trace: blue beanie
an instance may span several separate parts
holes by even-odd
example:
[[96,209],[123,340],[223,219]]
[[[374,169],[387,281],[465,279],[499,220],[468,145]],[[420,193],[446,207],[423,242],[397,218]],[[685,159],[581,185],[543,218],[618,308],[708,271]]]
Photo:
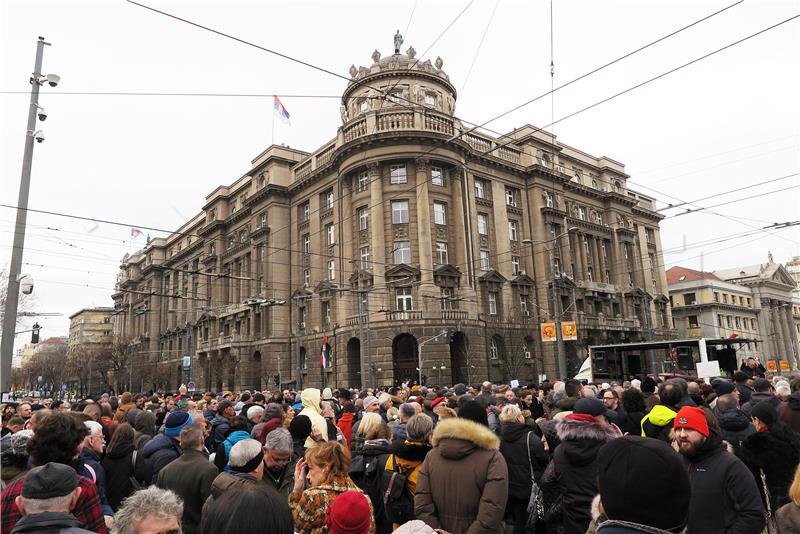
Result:
[[176,411],[169,414],[165,422],[164,434],[174,438],[179,436],[182,429],[192,424],[192,419],[186,411]]

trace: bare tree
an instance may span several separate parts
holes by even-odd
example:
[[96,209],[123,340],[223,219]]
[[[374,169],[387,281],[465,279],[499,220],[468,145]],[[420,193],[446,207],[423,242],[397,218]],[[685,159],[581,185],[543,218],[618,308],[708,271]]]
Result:
[[[123,338],[115,337],[110,346],[99,351],[96,355],[96,366],[97,372],[101,374],[106,384],[110,385],[114,385],[116,391],[119,392],[126,390],[133,379],[133,371],[132,367],[135,348],[127,338]],[[137,381],[141,378],[138,374],[144,369],[136,369]]]
[[28,389],[39,389],[51,393],[60,390],[60,386],[66,376],[65,371],[67,364],[67,347],[65,342],[53,342],[42,343],[35,353],[24,366],[21,373],[21,378]]
[[[5,311],[8,292],[8,288],[9,276],[8,267],[4,265],[5,266],[0,267],[0,323],[2,323]],[[25,312],[30,312],[33,308],[35,301],[33,296],[31,295],[20,294],[17,315],[17,325],[21,324],[21,314]]]

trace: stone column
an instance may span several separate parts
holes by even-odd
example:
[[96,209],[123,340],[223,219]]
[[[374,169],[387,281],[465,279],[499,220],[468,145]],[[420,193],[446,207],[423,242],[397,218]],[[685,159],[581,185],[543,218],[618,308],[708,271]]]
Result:
[[[373,266],[373,285],[379,287],[385,287],[385,266],[394,262],[393,258],[387,257],[387,239],[391,247],[393,240],[386,235],[384,217],[386,209],[383,198],[383,180],[381,174],[381,167],[378,162],[368,164],[369,183],[370,189],[369,240]],[[382,307],[382,293],[370,292],[368,298],[368,312],[374,312]],[[355,309],[358,314],[360,295],[357,295]]]
[[[428,178],[429,160],[425,158],[419,158],[415,159],[416,199],[418,250],[421,283],[418,291],[420,303],[415,308],[420,309],[426,309],[428,305],[427,299],[423,300],[425,295],[434,295],[438,293],[433,283],[433,264],[432,227],[433,223],[431,202],[428,189]],[[450,221],[445,221],[452,224],[454,215],[452,207],[448,206],[448,213],[446,214]]]
[[791,340],[791,329],[790,327],[792,323],[791,316],[787,317],[787,313],[790,309],[791,303],[787,303],[783,302],[778,309],[778,315],[782,335],[783,345],[783,349],[785,352],[785,359],[787,359],[794,368],[795,364]]

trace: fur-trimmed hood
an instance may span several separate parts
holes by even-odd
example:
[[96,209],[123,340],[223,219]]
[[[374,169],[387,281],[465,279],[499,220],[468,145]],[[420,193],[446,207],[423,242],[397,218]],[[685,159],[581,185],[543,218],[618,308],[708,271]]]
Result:
[[563,442],[569,441],[586,440],[606,441],[618,437],[610,427],[597,423],[592,423],[575,420],[565,419],[556,424],[556,431],[559,439]]
[[435,428],[432,438],[433,447],[439,447],[442,456],[453,459],[461,458],[468,455],[476,448],[488,450],[499,450],[500,440],[487,426],[462,418],[451,418],[440,421]]

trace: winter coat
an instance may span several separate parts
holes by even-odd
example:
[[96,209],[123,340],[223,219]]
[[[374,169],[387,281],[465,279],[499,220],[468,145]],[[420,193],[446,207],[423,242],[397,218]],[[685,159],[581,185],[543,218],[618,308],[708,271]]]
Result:
[[794,431],[796,432],[800,432],[800,392],[796,392],[791,394],[787,401],[780,403],[777,409],[779,420]]
[[642,437],[649,437],[658,439],[670,443],[669,433],[673,426],[673,421],[677,412],[673,409],[664,405],[658,404],[641,420],[641,433]]
[[46,512],[24,516],[18,521],[12,531],[12,534],[23,533],[48,534],[92,534],[91,531],[80,528],[82,524],[73,514],[61,512]]
[[490,429],[478,423],[461,418],[451,418],[440,421],[434,431],[432,438],[433,449],[428,453],[419,472],[414,503],[416,517],[436,529],[442,529],[454,534],[498,533],[503,527],[503,519],[508,493],[508,470],[505,460],[499,450],[500,440]]
[[626,412],[625,420],[622,425],[618,425],[621,431],[630,435],[640,435],[642,430],[641,427],[641,422],[645,415],[643,412]]
[[[335,479],[327,483],[307,489],[301,493],[291,493],[289,497],[289,503],[295,526],[295,531],[299,534],[326,534],[328,530],[325,524],[326,510],[338,495],[347,491],[361,491],[349,477]],[[376,532],[371,500],[367,499],[371,511],[370,516],[370,533]]]
[[763,485],[759,473],[763,470],[770,495],[772,511],[789,502],[788,494],[797,466],[800,461],[800,436],[782,424],[775,424],[766,432],[756,432],[743,441],[739,450],[739,457],[751,471],[763,496]]
[[692,498],[690,502],[687,530],[687,534],[719,533],[724,534],[747,534],[760,533],[764,525],[764,508],[755,479],[741,460],[726,450],[720,436],[714,429],[710,429],[709,436],[693,455],[683,457],[689,473]]
[[211,485],[218,473],[214,465],[209,462],[206,454],[200,451],[192,449],[186,449],[182,456],[165,467],[159,474],[157,480],[158,487],[175,492],[183,501],[183,508],[182,525],[184,534],[192,534],[199,531],[202,508],[211,491]]
[[719,432],[723,440],[727,441],[733,448],[735,453],[738,451],[743,440],[757,431],[751,422],[750,418],[739,409],[730,409],[718,413],[717,417],[719,425]]
[[598,526],[596,533],[601,534],[671,534],[669,531],[645,525],[625,521],[613,520],[606,520]]
[[134,491],[130,478],[134,473],[134,467],[132,461],[132,454],[134,450],[134,443],[120,443],[111,450],[107,452],[105,458],[101,461],[106,474],[106,487],[108,502],[111,507],[114,511],[118,510],[121,504],[122,500],[131,495]]
[[350,448],[351,446],[351,436],[354,418],[354,414],[347,412],[342,414],[338,421],[337,426],[344,436],[346,441],[347,447]]
[[516,423],[503,423],[501,432],[499,449],[507,464],[509,475],[509,486],[508,495],[513,498],[523,500],[529,500],[532,486],[531,481],[531,471],[538,482],[549,460],[549,456],[544,450],[541,440],[529,426]]
[[141,452],[142,456],[149,468],[148,474],[151,479],[148,483],[155,484],[158,478],[159,472],[171,462],[176,459],[181,455],[181,449],[178,441],[163,434],[158,434],[146,444]]
[[208,423],[212,423],[213,420],[216,416],[217,415],[215,411],[213,411],[208,408],[204,408],[203,413],[204,418]]
[[236,430],[228,435],[223,442],[218,445],[215,452],[214,464],[220,472],[223,471],[230,472],[230,469],[227,464],[231,449],[237,442],[250,438],[249,432],[245,430]]
[[568,534],[585,534],[591,520],[591,503],[598,491],[596,457],[599,450],[606,442],[618,436],[611,427],[601,424],[566,418],[557,424],[556,430],[561,443],[554,451],[553,458],[542,476],[541,485],[544,500],[550,503],[561,500],[563,513],[560,518],[554,516],[552,524],[547,525],[548,531],[561,532]]
[[564,413],[564,415],[560,415],[559,419],[572,412],[574,408],[575,404],[579,399],[576,397],[566,397],[559,400],[555,402],[555,407],[550,411],[549,416],[551,419],[555,419],[557,415]]
[[126,421],[126,415],[129,410],[136,408],[135,402],[128,402],[130,403],[123,404],[118,407],[113,419],[114,422],[118,423],[122,423]]
[[753,389],[749,387],[745,384],[738,384],[734,384],[740,395],[739,397],[740,405],[750,401],[752,393],[753,393]]
[[216,499],[220,498],[222,494],[229,490],[243,487],[250,484],[258,483],[258,480],[251,475],[244,473],[224,472],[218,474],[211,483],[209,493],[202,506],[202,515],[205,515],[208,509]]
[[[311,420],[312,428],[318,429],[324,441],[329,441],[327,422],[321,414],[320,397],[320,390],[315,388],[305,388],[301,394],[301,400],[303,408],[296,416],[306,415]],[[314,447],[318,444],[310,436],[306,439],[305,448],[309,449]]]
[[296,464],[296,460],[285,465],[281,473],[276,480],[275,475],[265,464],[262,481],[287,499],[294,486],[294,472]]
[[392,434],[393,440],[400,439],[404,440],[407,437],[406,422],[399,422],[394,426],[392,428]]
[[100,501],[103,515],[114,516],[114,511],[109,503],[107,493],[107,480],[105,471],[101,465],[99,455],[89,448],[82,449],[79,457],[76,463],[75,468],[78,474],[86,477],[92,479],[95,483]]
[[205,446],[210,450],[215,451],[219,444],[223,443],[230,431],[230,422],[228,418],[223,415],[218,413],[211,422],[212,427],[210,436],[206,440]]
[[495,405],[491,405],[486,408],[488,425],[490,429],[497,435],[499,436],[501,431],[501,425],[500,421],[499,416],[501,410]]
[[780,404],[780,400],[777,396],[770,392],[753,392],[749,401],[741,405],[741,409],[749,418],[753,407],[760,402],[767,402],[777,409]]
[[793,534],[800,533],[800,507],[792,502],[790,502],[783,506],[775,512],[776,521],[778,528],[778,532],[785,534]]

